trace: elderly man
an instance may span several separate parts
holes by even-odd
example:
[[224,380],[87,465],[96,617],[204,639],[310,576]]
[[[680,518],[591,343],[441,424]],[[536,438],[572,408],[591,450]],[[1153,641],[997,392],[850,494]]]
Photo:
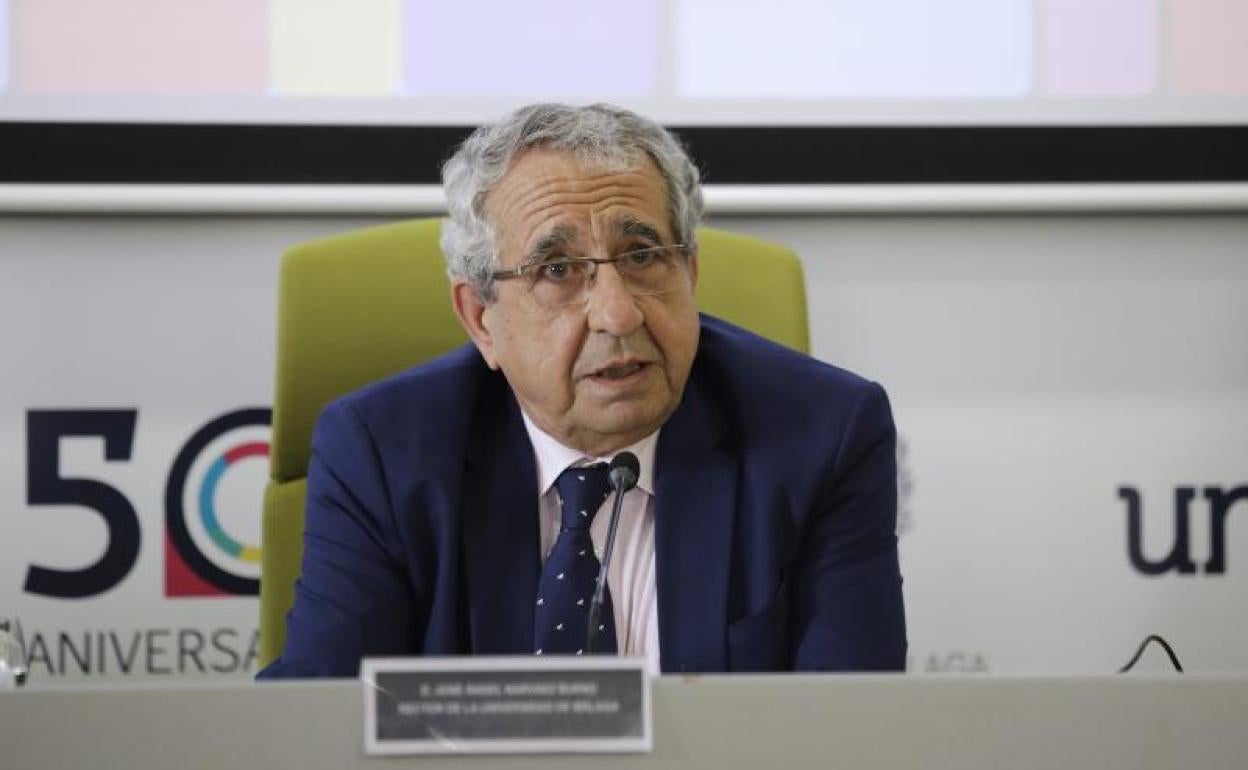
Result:
[[449,212],[443,235],[454,309],[473,344],[334,402],[317,423],[309,476],[305,555],[283,654],[262,676],[354,675],[364,655],[579,654],[589,646],[586,616],[610,515],[604,462],[626,448],[640,459],[639,482],[624,498],[597,647],[646,657],[653,671],[796,670],[883,670],[904,668],[906,645],[895,532],[894,427],[881,387],[697,312],[693,296],[699,268],[695,233],[703,209],[697,171],[673,136],[647,119],[610,106],[535,105],[475,131],[443,169]]

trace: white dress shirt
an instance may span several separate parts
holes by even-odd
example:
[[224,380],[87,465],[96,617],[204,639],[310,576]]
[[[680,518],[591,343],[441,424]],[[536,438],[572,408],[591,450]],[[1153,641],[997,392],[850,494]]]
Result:
[[[659,675],[660,665],[654,551],[654,461],[658,436],[657,432],[626,448],[638,457],[640,468],[638,484],[624,496],[612,559],[606,581],[611,594],[619,654],[645,656],[650,674]],[[555,484],[559,475],[568,468],[610,461],[610,457],[589,457],[560,443],[537,427],[526,414],[522,417],[535,453],[539,499],[540,554],[543,564],[554,545],[561,527],[561,511]],[[613,497],[609,495],[592,521],[591,536],[600,562],[604,552]]]

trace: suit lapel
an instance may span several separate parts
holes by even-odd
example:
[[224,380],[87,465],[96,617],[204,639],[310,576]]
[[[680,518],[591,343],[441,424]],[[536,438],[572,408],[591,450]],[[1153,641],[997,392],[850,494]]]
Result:
[[691,377],[681,404],[661,431],[656,458],[655,525],[656,574],[662,670],[666,672],[722,670],[726,667],[726,635],[730,556],[736,504],[737,468],[735,458],[724,446],[724,423],[706,387]]
[[482,397],[464,481],[463,540],[468,601],[470,648],[474,654],[527,654],[533,651],[534,600],[540,569],[537,490],[534,454],[515,401],[501,376],[491,376]]

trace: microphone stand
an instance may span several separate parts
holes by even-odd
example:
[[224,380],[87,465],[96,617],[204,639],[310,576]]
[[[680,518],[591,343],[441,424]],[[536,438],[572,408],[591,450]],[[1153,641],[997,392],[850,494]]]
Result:
[[599,648],[601,614],[605,600],[605,591],[608,571],[612,556],[624,494],[637,483],[638,473],[638,462],[635,456],[628,452],[623,452],[612,460],[610,479],[614,492],[614,498],[604,553],[588,613],[586,648],[588,654],[596,654]]

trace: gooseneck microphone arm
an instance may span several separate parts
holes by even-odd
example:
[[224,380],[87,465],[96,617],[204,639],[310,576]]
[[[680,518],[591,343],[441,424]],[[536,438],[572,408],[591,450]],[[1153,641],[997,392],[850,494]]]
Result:
[[598,629],[605,600],[605,591],[608,572],[612,556],[624,494],[637,484],[640,468],[638,459],[633,453],[625,451],[616,455],[610,463],[608,479],[614,492],[614,497],[605,548],[588,614],[586,645],[588,654],[594,654],[598,651],[600,635]]

